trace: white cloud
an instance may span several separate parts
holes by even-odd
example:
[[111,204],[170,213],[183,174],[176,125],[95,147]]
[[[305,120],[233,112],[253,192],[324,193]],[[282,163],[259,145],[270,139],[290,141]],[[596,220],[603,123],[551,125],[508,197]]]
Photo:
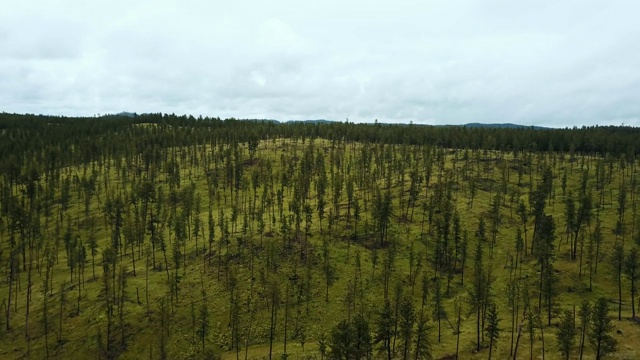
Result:
[[412,121],[419,123],[509,122],[563,126],[602,123],[640,125],[640,69],[639,24],[635,18],[640,6],[633,1],[441,1],[351,2],[239,1],[91,1],[67,0],[58,2],[27,0],[5,4],[0,15],[0,111],[79,115],[121,111],[185,113],[199,115],[287,119],[318,118],[359,121]]

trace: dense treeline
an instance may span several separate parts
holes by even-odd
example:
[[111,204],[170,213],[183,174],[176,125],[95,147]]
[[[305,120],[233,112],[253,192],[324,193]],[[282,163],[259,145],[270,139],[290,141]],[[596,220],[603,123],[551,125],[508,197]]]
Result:
[[[380,358],[425,359],[435,356],[515,358],[520,353],[603,356],[619,349],[613,326],[637,336],[637,324],[621,321],[624,316],[635,320],[640,232],[636,226],[638,203],[637,162],[634,155],[636,128],[597,127],[567,130],[498,129],[343,123],[324,124],[204,119],[157,114],[80,119],[2,114],[0,118],[0,273],[0,357],[81,358],[89,357],[212,358],[222,353],[238,358],[301,355],[346,359]],[[609,315],[609,307],[617,308],[617,323]]]
[[[285,138],[318,138],[375,143],[418,144],[427,144],[449,148],[461,148],[518,151],[559,151],[579,154],[625,156],[630,162],[640,151],[637,140],[640,136],[640,128],[617,126],[597,126],[567,129],[500,128],[480,127],[407,125],[297,122],[283,124],[271,121],[241,121],[234,119],[207,118],[164,114],[147,114],[130,117],[112,115],[95,118],[75,118],[9,114],[3,112],[0,116],[0,127],[4,135],[0,145],[0,156],[4,161],[9,157],[26,151],[54,163],[59,160],[63,166],[94,160],[102,156],[118,155],[122,152],[133,151],[139,153],[155,146],[166,147],[208,143],[212,141],[245,142],[254,139]],[[156,124],[155,128],[131,127],[132,124]]]

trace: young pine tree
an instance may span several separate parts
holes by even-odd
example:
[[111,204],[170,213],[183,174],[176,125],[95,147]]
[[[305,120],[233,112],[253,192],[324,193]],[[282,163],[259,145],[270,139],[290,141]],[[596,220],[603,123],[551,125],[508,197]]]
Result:
[[496,304],[492,302],[488,304],[487,313],[487,320],[485,328],[486,335],[489,339],[489,359],[493,358],[492,357],[492,352],[496,345],[499,337],[500,332],[499,325],[500,320],[498,316],[498,312]]
[[611,323],[611,319],[608,314],[609,310],[606,298],[599,298],[593,309],[588,333],[589,339],[594,350],[596,358],[596,360],[600,360],[606,355],[615,352],[617,348],[617,342],[610,333],[613,329],[613,325]]
[[413,303],[411,297],[407,295],[402,301],[400,307],[399,315],[400,319],[400,334],[402,338],[403,344],[403,359],[407,360],[410,352],[409,351],[413,330],[414,324],[416,320],[416,315]]
[[390,301],[385,298],[384,307],[379,313],[375,323],[376,333],[373,343],[378,345],[381,353],[386,353],[387,359],[392,360],[391,347],[391,342],[394,335],[394,316]]
[[637,248],[633,248],[629,253],[626,259],[625,264],[625,272],[629,279],[630,283],[631,301],[632,313],[632,317],[635,318],[635,299],[637,287],[638,273],[639,261]]
[[579,352],[579,358],[582,359],[584,351],[584,347],[586,338],[587,337],[587,333],[591,319],[591,314],[592,310],[591,305],[589,301],[585,299],[582,302],[578,314],[581,322],[580,329]]
[[564,310],[561,316],[558,328],[558,332],[556,334],[558,346],[558,350],[562,355],[564,359],[569,359],[571,351],[573,347],[574,342],[576,333],[575,321],[573,312],[569,310]]

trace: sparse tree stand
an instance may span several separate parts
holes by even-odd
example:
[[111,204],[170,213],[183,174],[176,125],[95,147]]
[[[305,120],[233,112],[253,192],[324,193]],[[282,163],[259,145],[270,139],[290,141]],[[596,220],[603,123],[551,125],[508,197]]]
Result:
[[[430,358],[429,335],[435,343],[435,316],[450,305],[449,294],[458,300],[479,281],[478,301],[479,349],[491,347],[482,357],[496,353],[486,329],[490,325],[492,264],[497,285],[503,285],[508,270],[524,294],[526,285],[532,286],[531,299],[546,313],[566,296],[555,296],[553,275],[565,284],[575,264],[575,276],[597,274],[597,261],[607,260],[606,270],[618,271],[618,284],[607,284],[608,276],[593,276],[593,292],[618,302],[619,315],[624,287],[631,285],[631,316],[635,315],[637,266],[632,254],[638,234],[634,231],[635,211],[637,131],[627,128],[603,142],[609,129],[531,131],[439,128],[337,124],[289,124],[191,119],[167,115],[142,115],[133,120],[122,118],[96,120],[28,117],[1,114],[0,165],[0,265],[6,278],[0,284],[3,329],[10,326],[10,332],[0,339],[0,348],[25,350],[25,356],[42,358],[71,353],[79,357],[127,357],[147,351],[152,359],[166,359],[187,351],[203,352],[203,358],[212,358],[210,306],[222,306],[215,319],[231,328],[231,350],[238,354],[240,338],[247,348],[269,330],[274,351],[279,359],[282,340],[305,342],[304,331],[320,335],[331,329],[317,328],[318,315],[331,322],[342,307],[339,297],[348,282],[348,330],[342,358],[371,359],[365,317],[382,308],[383,295],[392,301],[374,329],[381,357],[412,358]],[[534,356],[545,357],[539,350],[542,332],[562,333],[562,327],[541,327],[537,307],[523,306],[530,316],[522,317],[523,300],[514,293],[515,305],[499,292],[503,318],[524,335],[526,321],[531,318]],[[475,338],[472,323],[467,334],[460,334],[462,312],[476,320],[476,306],[455,306],[450,325],[456,336],[456,346],[444,327],[442,351],[452,354],[460,339]],[[571,258],[547,256],[544,237],[546,210],[551,210]],[[478,272],[466,265],[467,235],[479,217],[486,219],[488,236],[478,236],[483,247]],[[145,281],[146,303],[138,309],[148,322],[131,321],[136,306],[126,296],[125,280],[143,270],[145,279],[135,279],[136,290]],[[206,283],[201,304],[195,279],[199,266],[215,278],[217,269],[221,281]],[[168,336],[174,323],[181,328],[188,323],[193,327],[193,345]],[[591,319],[575,320],[580,344],[590,343]],[[301,266],[303,279],[285,292],[283,278]],[[97,336],[82,350],[65,341],[86,333]],[[551,171],[562,176],[564,206],[554,209],[554,188],[561,184]],[[414,300],[416,318],[411,329],[406,324],[406,298]],[[200,213],[197,190],[208,186],[209,208]],[[614,243],[606,241],[614,227],[617,241],[625,245],[623,257],[615,258]],[[328,265],[323,260],[324,211],[328,216]],[[282,300],[273,307],[269,291],[272,283],[281,284]],[[590,195],[588,189],[595,181],[594,226],[588,223]],[[415,280],[425,274],[422,307],[413,291]],[[497,221],[497,211],[512,204],[514,221]],[[510,167],[528,176],[528,184],[508,180]],[[95,257],[105,250],[105,275],[95,273]],[[572,164],[546,149],[571,149]],[[90,254],[94,281],[85,282],[84,264]],[[455,204],[467,203],[466,194],[473,204],[459,220]],[[459,147],[468,147],[478,161],[459,158]],[[422,223],[413,220],[413,207],[424,204]],[[249,142],[269,138],[268,153]],[[335,285],[324,286],[328,268],[335,277]],[[95,330],[85,331],[95,314],[100,319]],[[426,246],[420,251],[410,244],[418,236]],[[324,138],[314,150],[303,141]],[[448,283],[439,292],[433,277]],[[371,261],[371,278],[360,273]],[[171,293],[159,289],[166,277]],[[333,348],[321,347],[320,353],[334,355]],[[387,205],[398,209],[385,219]],[[235,276],[239,284],[227,300]],[[511,147],[513,155],[492,150]],[[132,272],[119,267],[131,260]],[[618,161],[624,151],[631,164]],[[524,221],[516,209],[522,200]],[[507,268],[498,266],[506,253]],[[518,239],[517,230],[531,232]],[[366,247],[372,255],[359,258]],[[419,145],[432,142],[449,147]],[[482,263],[484,255],[497,261]],[[271,329],[265,330],[273,310]],[[567,314],[555,322],[562,326]],[[517,358],[517,339],[512,357]],[[579,351],[568,346],[574,357]]]

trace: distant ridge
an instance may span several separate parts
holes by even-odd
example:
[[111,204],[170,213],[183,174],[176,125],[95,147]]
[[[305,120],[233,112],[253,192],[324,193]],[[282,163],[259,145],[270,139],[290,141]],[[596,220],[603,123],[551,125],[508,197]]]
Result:
[[[495,128],[518,129],[524,129],[547,130],[552,128],[539,126],[527,125],[522,125],[510,123],[481,123],[476,122],[460,125],[435,125],[415,123],[413,125],[424,126],[459,126],[471,128]],[[280,122],[283,123],[300,123],[323,124],[336,123],[336,121],[324,119],[311,119],[309,120],[291,120]],[[410,124],[408,123],[378,123],[381,125],[388,125],[405,126]]]
[[507,128],[522,129],[529,128],[537,130],[546,130],[551,128],[537,126],[533,126],[521,125],[510,123],[469,123],[461,126],[465,127],[474,128]]
[[[547,130],[552,128],[540,126],[528,125],[523,125],[511,123],[482,123],[476,122],[464,124],[445,124],[439,125],[416,123],[414,121],[413,126],[434,126],[438,127],[457,126],[472,128],[487,128],[524,129]],[[288,120],[266,119],[242,119],[255,122],[267,122],[279,124],[294,123],[321,124],[327,124],[338,123],[339,121],[324,119],[292,119]],[[132,118],[141,115],[134,112],[123,111],[115,114],[106,114],[102,116],[119,116]],[[378,122],[379,125],[404,126],[410,125],[412,123],[398,122],[392,122],[388,123],[384,122]]]
[[323,119],[317,119],[313,120],[289,120],[285,122],[288,123],[310,123],[319,124],[330,123],[334,123],[335,121]]
[[[488,128],[523,129],[546,130],[553,129],[548,127],[529,125],[522,125],[510,123],[486,123],[472,122],[474,123],[460,124],[449,124],[435,125],[429,124],[413,123],[414,126],[434,126],[438,127],[445,126],[458,126],[472,128]],[[243,119],[245,120],[257,122],[268,122],[280,124],[293,123],[324,124],[338,123],[338,121],[323,119],[294,119],[282,121],[283,120],[269,119]],[[133,118],[139,115],[138,113],[123,111],[116,114],[106,114],[102,116],[120,116]],[[377,124],[382,125],[407,126],[411,123],[398,122],[400,123],[390,123],[380,122]]]
[[131,112],[123,111],[114,115],[117,116],[132,117],[136,117],[138,115],[134,112]]

